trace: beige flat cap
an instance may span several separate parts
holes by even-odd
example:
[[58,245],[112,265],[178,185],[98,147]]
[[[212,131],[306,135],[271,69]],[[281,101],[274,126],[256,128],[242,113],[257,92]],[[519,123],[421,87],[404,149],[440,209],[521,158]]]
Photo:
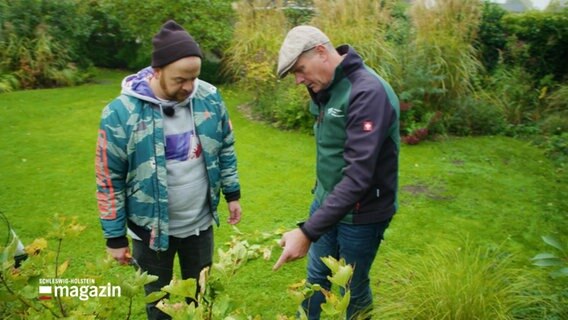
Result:
[[289,31],[280,49],[278,62],[277,73],[279,78],[284,78],[297,61],[300,55],[318,45],[330,42],[329,38],[319,29],[311,26],[303,25],[301,26],[297,26]]

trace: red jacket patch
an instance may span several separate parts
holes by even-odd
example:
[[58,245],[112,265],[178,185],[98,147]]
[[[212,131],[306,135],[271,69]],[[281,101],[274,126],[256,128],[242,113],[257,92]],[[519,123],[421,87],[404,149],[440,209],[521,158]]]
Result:
[[373,125],[372,121],[365,121],[363,124],[363,131],[368,132],[372,131],[373,129]]

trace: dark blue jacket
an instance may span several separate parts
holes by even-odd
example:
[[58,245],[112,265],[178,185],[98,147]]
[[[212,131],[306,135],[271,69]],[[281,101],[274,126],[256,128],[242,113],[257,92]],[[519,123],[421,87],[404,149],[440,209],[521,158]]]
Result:
[[330,85],[316,94],[308,89],[312,98],[310,109],[317,119],[314,129],[317,146],[317,182],[314,196],[322,206],[300,227],[313,242],[337,223],[366,224],[382,222],[391,218],[397,210],[398,165],[400,145],[399,126],[399,101],[390,85],[376,73],[364,64],[361,58],[353,48],[346,45],[336,48],[338,52],[345,57],[335,71],[334,77]]

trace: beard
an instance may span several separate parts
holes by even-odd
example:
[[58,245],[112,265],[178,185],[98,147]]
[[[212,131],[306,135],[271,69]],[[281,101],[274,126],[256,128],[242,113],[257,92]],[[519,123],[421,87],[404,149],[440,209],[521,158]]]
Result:
[[176,91],[171,92],[173,91],[168,90],[164,74],[162,74],[162,75],[159,79],[159,84],[161,89],[167,100],[181,102],[185,100],[190,94],[190,92],[185,91],[187,90],[180,89]]

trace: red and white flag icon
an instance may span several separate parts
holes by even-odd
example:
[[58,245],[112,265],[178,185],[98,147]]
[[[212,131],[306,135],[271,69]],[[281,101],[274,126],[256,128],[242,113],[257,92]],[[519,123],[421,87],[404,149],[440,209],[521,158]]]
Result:
[[52,287],[50,286],[39,286],[39,299],[42,300],[47,300],[52,299]]

